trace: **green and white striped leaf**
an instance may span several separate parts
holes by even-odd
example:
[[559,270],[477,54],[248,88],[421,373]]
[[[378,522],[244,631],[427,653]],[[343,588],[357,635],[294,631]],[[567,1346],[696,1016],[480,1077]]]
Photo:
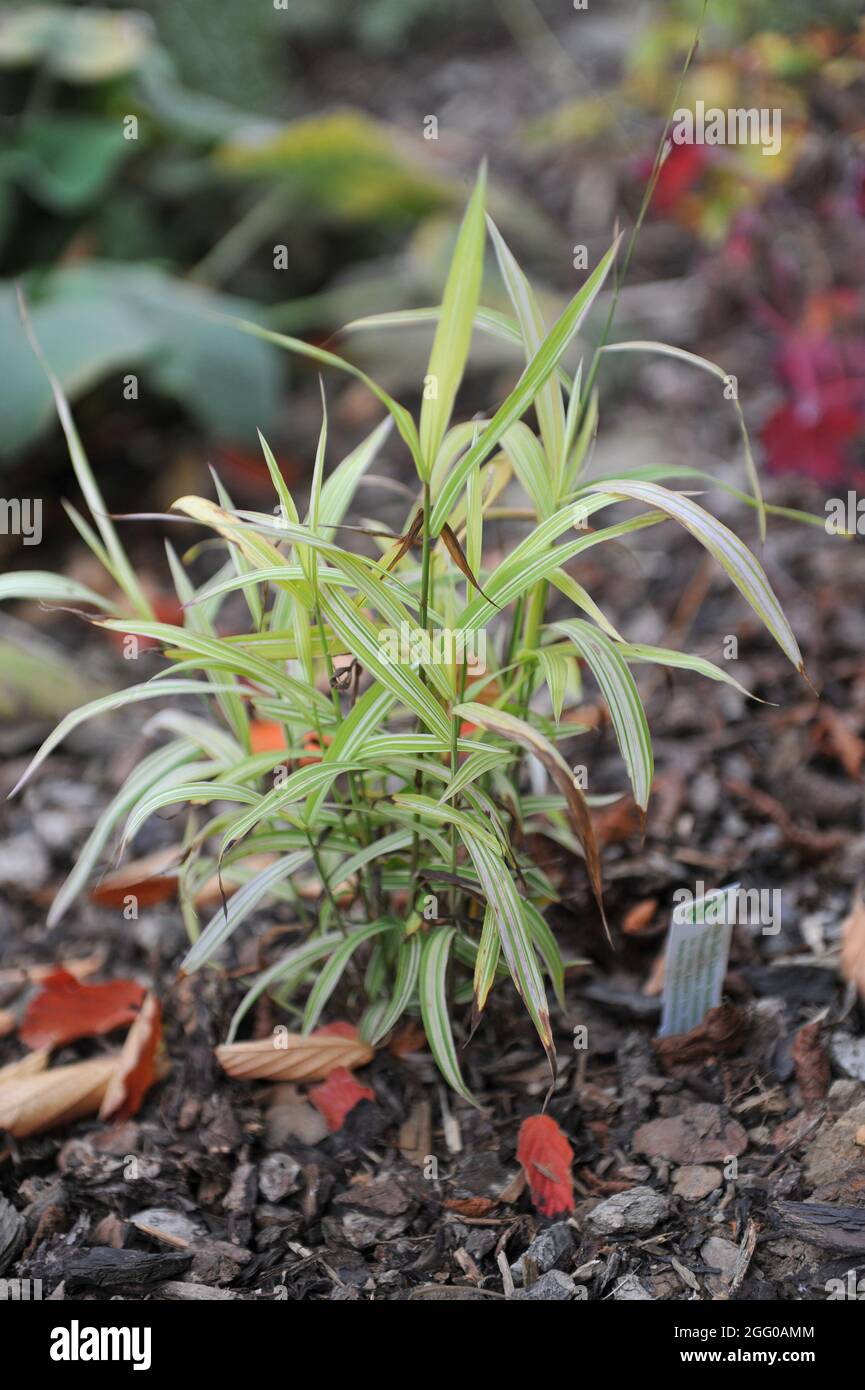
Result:
[[121,844],[121,852],[151,815],[168,806],[179,804],[207,804],[214,801],[232,802],[250,805],[259,804],[260,794],[248,787],[224,782],[199,780],[182,782],[175,786],[161,786],[158,790],[152,791],[140,800],[130,815],[124,828]]
[[[382,723],[395,702],[395,695],[376,682],[364,693],[338,728],[322,760],[322,767],[334,762],[355,760],[373,733]],[[316,822],[320,807],[327,794],[326,784],[309,793],[303,816],[307,824],[312,825]]]
[[542,387],[556,367],[590,309],[605,280],[613,261],[618,244],[618,238],[571,301],[526,368],[514,389],[499,408],[477,441],[453,467],[434,503],[431,524],[432,534],[438,535],[456,502],[468,474],[474,466],[485,459],[507,430],[523,416]]
[[495,978],[501,951],[501,944],[496,914],[491,904],[487,902],[479,945],[475,962],[474,979],[473,1032],[484,1009]]
[[205,698],[212,693],[233,692],[235,687],[231,685],[213,686],[201,681],[165,678],[125,688],[94,700],[65,716],[44,741],[9,795],[13,796],[22,788],[49,755],[74,729],[91,718],[146,700],[179,695],[199,695]]
[[257,906],[260,901],[282,880],[289,877],[308,862],[312,856],[311,850],[305,849],[289,855],[269,865],[244,884],[211,919],[197,940],[189,950],[181,963],[181,969],[187,973],[191,973],[207,962]]
[[569,767],[552,743],[528,723],[506,711],[475,703],[464,703],[454,708],[454,714],[525,748],[540,760],[565,800],[572,824],[584,853],[590,883],[604,926],[609,934],[603,903],[600,856],[594,829],[584,793],[577,784]]
[[[152,609],[119,538],[100,490],[73,418],[67,397],[59,380],[52,370],[35,335],[22,293],[19,288],[19,306],[25,333],[48,381],[75,475],[100,537],[91,548],[128,598],[138,615],[152,617]],[[97,539],[91,527],[79,516],[82,525],[81,534]]]
[[269,330],[251,321],[231,318],[230,322],[238,329],[313,360],[324,366],[335,367],[361,381],[385,407],[393,419],[401,436],[412,454],[419,476],[423,476],[423,458],[416,428],[409,412],[366,374],[347,360],[303,340]]
[[478,817],[459,810],[452,806],[433,801],[431,798],[417,794],[394,795],[393,801],[398,805],[419,813],[441,824],[454,825],[475,835],[482,840],[495,852],[499,852],[498,838],[490,831]]
[[593,391],[589,399],[578,435],[570,451],[563,479],[563,494],[574,487],[589,459],[598,428],[598,391]]
[[556,569],[550,573],[549,578],[554,586],[581,610],[585,612],[614,640],[620,642],[624,639],[603,612],[585,588],[564,570]]
[[566,656],[557,650],[542,648],[537,648],[536,655],[549,691],[555,723],[559,723],[565,696],[569,671]]
[[646,663],[662,665],[667,667],[691,670],[710,679],[730,685],[749,698],[765,703],[742,685],[723,668],[705,658],[671,649],[622,642],[619,647],[620,654],[630,663]]
[[[439,800],[440,804],[453,800],[467,786],[494,768],[503,766],[513,760],[513,755],[502,749],[471,751],[469,756],[449,780],[446,788]],[[460,743],[466,742],[460,739]]]
[[544,963],[553,986],[557,1001],[563,1010],[565,1007],[564,984],[564,966],[557,942],[549,925],[535,906],[528,899],[523,899],[523,909],[528,931]]
[[721,565],[797,670],[804,674],[804,664],[796,639],[761,565],[734,533],[689,498],[653,483],[606,480],[603,485],[592,485],[588,490],[614,494],[618,497],[647,503],[670,516],[688,530]]
[[397,831],[379,838],[371,844],[362,848],[343,861],[328,874],[328,886],[334,894],[361,869],[378,858],[389,856],[411,845],[412,835],[405,831]]
[[[362,317],[345,324],[340,332],[345,333],[363,330],[372,330],[418,326],[437,323],[441,316],[441,305],[391,311]],[[475,312],[474,326],[485,334],[519,349],[523,348],[523,339],[518,323],[507,314],[480,305]],[[571,380],[569,374],[559,365],[555,371],[564,390],[571,390]]]
[[308,970],[338,946],[344,939],[339,931],[320,936],[288,951],[271,966],[259,974],[233,1015],[226,1039],[228,1043],[234,1041],[239,1026],[248,1011],[261,995],[277,985],[290,989],[295,982],[299,983]]
[[425,378],[419,428],[421,451],[424,461],[423,479],[428,480],[451,416],[457,391],[462,378],[470,346],[475,311],[478,303],[483,269],[483,255],[485,236],[484,209],[486,174],[482,166],[460,228],[443,296],[441,316],[438,321]]
[[[632,341],[605,345],[602,352],[651,352],[675,358],[698,367],[712,375],[726,386],[730,378],[721,366],[685,349],[654,341]],[[736,412],[743,445],[747,472],[758,514],[760,537],[765,542],[766,532],[766,511],[759,479],[751,448],[749,435],[740,403],[736,395],[731,397]]]
[[260,822],[281,813],[285,814],[287,808],[305,799],[311,791],[321,787],[329,788],[333,781],[343,773],[360,770],[363,765],[358,759],[345,762],[318,762],[299,768],[288,776],[281,784],[257,798],[250,810],[237,817],[229,826],[222,844],[222,855],[241,840]]
[[424,936],[419,972],[418,989],[422,1019],[429,1044],[438,1068],[452,1089],[473,1105],[478,1103],[465,1084],[459,1066],[451,1027],[447,988],[447,976],[450,951],[457,929],[443,926],[429,929]]
[[[516,314],[524,344],[527,364],[541,347],[547,335],[547,328],[532,287],[489,215],[488,222],[501,274]],[[549,511],[554,510],[562,473],[565,452],[565,431],[566,419],[561,389],[556,375],[552,374],[541,388],[534,401],[548,466],[547,481],[549,489]]]
[[422,940],[419,931],[401,940],[397,953],[394,983],[390,998],[368,1039],[371,1046],[375,1046],[391,1031],[407,1008],[415,991],[418,980],[422,948]]
[[510,460],[522,486],[533,503],[539,520],[545,520],[556,511],[556,499],[548,461],[540,442],[524,422],[519,421],[504,433],[502,448]]
[[556,1076],[557,1066],[545,989],[523,910],[524,904],[517,891],[510,873],[497,850],[492,849],[475,834],[458,825],[460,835],[468,851],[489,904],[494,910],[502,950],[515,985],[532,1019],[548,1058],[553,1080]]
[[319,510],[319,532],[325,540],[332,540],[334,528],[342,522],[354,496],[358,483],[375,459],[391,431],[393,421],[387,416],[332,472],[324,481],[321,490]]
[[48,914],[47,924],[50,929],[61,920],[71,904],[86,885],[114,829],[124,815],[154,786],[165,787],[187,776],[187,767],[196,755],[195,745],[187,739],[178,739],[148,755],[133,771],[99,818],[84,845],[78,853],[74,867],[57,893]]
[[54,602],[65,604],[75,602],[89,603],[103,611],[110,612],[116,609],[115,605],[85,585],[73,580],[50,572],[33,570],[0,575],[0,601],[15,600],[25,600],[49,603]]
[[635,682],[617,646],[603,633],[582,619],[572,619],[553,624],[554,628],[569,637],[594,674],[608,707],[620,750],[626,765],[637,805],[645,812],[651,792],[654,768],[652,745],[645,714]]
[[303,1017],[302,1032],[307,1034],[314,1029],[330,997],[337,986],[348,964],[358,947],[364,942],[387,931],[399,929],[392,920],[382,920],[353,929],[332,952],[326,963],[319,972],[306,1004]]
[[446,739],[450,738],[450,725],[442,707],[412,669],[408,666],[389,659],[376,629],[338,590],[321,594],[321,608],[326,619],[346,644],[347,648],[370,672],[376,680],[416,714],[430,731]]

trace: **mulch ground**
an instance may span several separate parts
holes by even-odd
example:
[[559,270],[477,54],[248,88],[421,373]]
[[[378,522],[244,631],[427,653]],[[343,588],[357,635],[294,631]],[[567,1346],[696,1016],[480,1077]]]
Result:
[[[617,547],[580,568],[580,578],[633,640],[680,645],[718,659],[725,635],[739,636],[736,679],[768,703],[760,704],[687,673],[640,675],[656,749],[657,782],[643,842],[627,800],[597,812],[615,950],[607,945],[579,862],[541,835],[529,847],[557,881],[561,900],[549,915],[565,956],[589,962],[568,971],[568,1010],[553,1013],[560,1077],[549,1108],[573,1146],[576,1207],[571,1217],[550,1222],[533,1211],[515,1156],[520,1121],[541,1109],[549,1078],[530,1025],[510,992],[501,990],[461,1059],[478,1111],[449,1094],[418,1037],[403,1029],[360,1075],[373,1092],[332,1135],[300,1087],[230,1081],[212,1054],[252,971],[276,957],[292,927],[286,908],[268,906],[238,931],[218,969],[177,980],[186,937],[173,903],[143,909],[135,922],[83,899],[50,934],[44,912],[101,807],[145,749],[139,723],[118,716],[83,729],[53,756],[21,799],[0,803],[0,1008],[17,1013],[34,987],[14,973],[21,967],[102,953],[102,978],[131,975],[157,990],[163,1002],[171,1075],[150,1092],[135,1119],[113,1126],[90,1120],[6,1148],[0,1171],[0,1275],[37,1280],[53,1298],[365,1300],[422,1298],[819,1299],[852,1268],[865,1273],[865,1050],[863,1004],[839,971],[839,937],[861,878],[865,837],[861,775],[865,726],[865,559],[860,545],[776,522],[764,561],[799,636],[819,703],[692,543],[668,527],[641,535],[635,555]],[[778,932],[745,921],[735,929],[722,1008],[696,1036],[658,1046],[659,965],[674,889],[701,881],[781,893]],[[609,729],[588,688],[581,716],[596,726],[565,750],[590,768],[590,791],[620,791],[624,780]],[[20,775],[38,731],[7,730],[3,791]],[[141,832],[136,854],[170,843],[177,828],[157,818]],[[59,1049],[54,1064],[100,1054],[112,1043],[98,1038]],[[266,999],[252,1020],[252,1034],[265,1034],[285,1017]],[[0,1066],[26,1052],[13,1027],[0,1042]],[[773,500],[814,504],[814,499],[776,488]]]

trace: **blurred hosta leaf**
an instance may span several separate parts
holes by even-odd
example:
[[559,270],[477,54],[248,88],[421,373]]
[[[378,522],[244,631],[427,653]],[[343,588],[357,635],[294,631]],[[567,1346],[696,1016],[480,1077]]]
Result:
[[66,6],[37,5],[8,13],[0,19],[0,67],[43,66],[56,77],[68,82],[83,85],[108,81],[134,70],[152,47],[152,30],[145,16],[132,10],[115,13],[107,9],[70,8]]
[[424,168],[416,147],[401,147],[394,132],[358,111],[345,109],[305,118],[282,125],[252,125],[223,143],[212,156],[221,171],[249,178],[276,178],[289,181],[300,204],[318,206],[322,211],[360,220],[412,219],[453,202],[455,190],[437,174]]
[[[250,312],[244,302],[187,285],[159,270],[147,267],[92,262],[56,271],[41,282],[29,299],[34,331],[65,392],[73,400],[111,373],[140,372],[156,389],[180,400],[206,430],[225,439],[241,438],[273,423],[278,397],[279,373],[277,354],[263,342],[238,333],[214,315]],[[37,436],[53,419],[52,393],[37,360],[28,349],[15,300],[14,286],[0,282],[0,354],[5,362],[4,427],[0,441],[0,456],[12,454]]]
[[65,112],[61,114],[32,117],[21,121],[17,134],[14,150],[6,152],[0,160],[0,177],[11,180],[26,190],[35,201],[56,213],[72,213],[87,205],[98,195],[123,159],[135,149],[134,142],[126,141],[121,120]]

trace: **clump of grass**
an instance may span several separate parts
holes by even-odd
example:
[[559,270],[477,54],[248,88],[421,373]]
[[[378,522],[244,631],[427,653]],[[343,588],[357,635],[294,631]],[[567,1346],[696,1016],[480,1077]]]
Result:
[[[799,646],[759,562],[740,540],[687,493],[665,487],[663,479],[705,479],[694,467],[637,468],[623,475],[587,482],[585,468],[597,427],[596,359],[570,379],[562,360],[614,268],[615,241],[549,331],[528,281],[487,213],[482,170],[462,221],[440,308],[380,318],[378,324],[433,320],[435,328],[419,420],[348,362],[320,348],[245,323],[244,329],[364,381],[386,410],[384,422],[328,473],[326,412],[314,464],[309,511],[302,520],[270,447],[261,441],[274,486],[275,512],[238,511],[220,485],[215,499],[182,497],[172,511],[218,537],[226,556],[217,575],[198,587],[170,545],[167,558],[184,615],[182,626],[155,621],[107,519],[59,388],[60,415],[98,527],[72,519],[127,595],[132,616],[97,617],[101,626],[153,639],[170,663],[152,679],[85,707],[63,721],[40,749],[25,777],[83,719],[149,698],[197,695],[203,712],[163,711],[157,727],[171,736],[136,768],[95,828],[51,911],[56,922],[88,880],[110,838],[121,826],[123,848],[156,812],[190,806],[180,896],[191,943],[182,967],[189,973],[207,965],[255,909],[273,898],[294,904],[305,933],[249,989],[233,1016],[230,1039],[265,991],[314,1030],[338,987],[370,1044],[379,1043],[407,1012],[420,1017],[437,1064],[451,1086],[469,1100],[454,1041],[454,1014],[470,1004],[475,1027],[493,991],[516,990],[556,1073],[547,989],[563,1002],[565,962],[543,912],[556,898],[554,885],[525,850],[526,833],[538,827],[581,856],[602,917],[601,864],[585,790],[558,748],[581,731],[561,715],[580,690],[580,667],[590,671],[606,703],[634,800],[645,815],[653,780],[652,742],[632,668],[646,662],[685,669],[737,686],[729,672],[698,656],[630,643],[565,566],[588,550],[665,522],[680,525],[716,560],[795,667],[803,670]],[[414,464],[418,491],[400,536],[384,537],[374,558],[351,550],[344,521],[357,487],[394,425]],[[512,391],[487,420],[454,423],[453,414],[475,327],[497,334],[523,353],[527,364]],[[507,555],[491,562],[484,532],[512,478],[525,493],[529,533]],[[488,232],[513,306],[513,318],[493,313],[479,303]],[[235,889],[208,921],[199,924],[194,901],[215,870]],[[218,635],[219,608],[240,590],[251,619],[243,635]],[[473,672],[457,648],[484,634],[488,668]],[[280,727],[284,745],[255,752],[256,720]],[[546,792],[528,790],[526,751],[547,770]],[[456,655],[430,640],[445,630],[458,635]],[[571,616],[551,620],[551,595],[567,600]],[[740,497],[766,518],[757,488]],[[408,657],[390,639],[412,633]],[[68,598],[43,578],[41,596]],[[533,408],[537,434],[523,419]],[[615,345],[642,351],[664,345]]]

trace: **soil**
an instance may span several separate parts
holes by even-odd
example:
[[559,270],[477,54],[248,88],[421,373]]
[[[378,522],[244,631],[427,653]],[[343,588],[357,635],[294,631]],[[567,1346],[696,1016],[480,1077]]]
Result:
[[[568,970],[567,1011],[553,1014],[560,1075],[549,1109],[573,1145],[576,1206],[571,1218],[549,1222],[534,1212],[514,1157],[520,1121],[541,1109],[549,1078],[532,1030],[513,998],[502,992],[460,1058],[481,1110],[448,1094],[427,1052],[404,1030],[359,1075],[373,1092],[331,1136],[300,1089],[228,1080],[212,1055],[251,972],[274,957],[293,925],[282,906],[261,911],[237,933],[219,969],[177,979],[186,936],[173,903],[146,908],[132,921],[83,899],[50,934],[44,912],[98,811],[147,746],[138,723],[118,716],[85,726],[50,758],[22,798],[1,804],[0,1006],[15,1014],[34,990],[19,968],[100,954],[106,976],[132,976],[157,990],[163,1001],[171,1076],[152,1090],[134,1119],[113,1127],[91,1120],[7,1147],[0,1190],[26,1224],[3,1277],[39,1279],[54,1298],[502,1298],[510,1288],[508,1267],[530,1248],[527,1298],[824,1298],[827,1282],[863,1262],[865,1077],[862,1004],[838,971],[839,936],[859,881],[865,842],[859,740],[865,721],[865,620],[859,602],[865,571],[862,548],[786,522],[771,525],[764,559],[801,642],[819,702],[688,539],[671,533],[591,563],[579,576],[634,640],[678,643],[717,659],[724,637],[739,636],[736,677],[766,704],[684,672],[640,678],[656,748],[657,780],[643,842],[627,800],[597,812],[614,949],[607,945],[578,860],[543,836],[530,846],[558,884],[562,902],[549,915],[565,956],[589,962]],[[735,926],[721,1016],[714,1030],[658,1047],[657,967],[675,889],[701,881],[780,893],[778,931],[747,921]],[[590,767],[593,791],[621,791],[622,775],[608,727],[588,694],[578,717],[598,726],[565,749]],[[20,728],[8,740],[3,790],[15,783],[38,731]],[[138,838],[136,854],[173,841],[172,824],[154,817]],[[94,1039],[60,1049],[53,1064],[97,1055],[114,1041]],[[282,1016],[262,1001],[251,1030],[260,1036]],[[0,1043],[0,1065],[25,1052],[13,1030]],[[81,664],[105,664],[107,653],[87,636]],[[775,486],[775,499],[805,500]]]

